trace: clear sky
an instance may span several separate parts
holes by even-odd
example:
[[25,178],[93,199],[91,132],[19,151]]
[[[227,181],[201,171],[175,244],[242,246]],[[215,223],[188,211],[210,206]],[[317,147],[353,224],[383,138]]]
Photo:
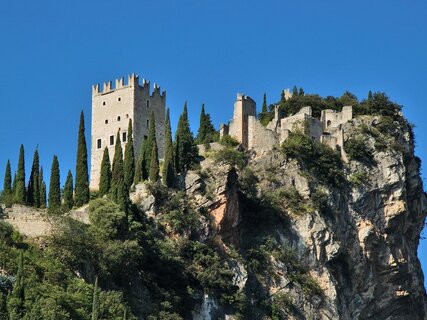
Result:
[[[49,173],[53,154],[58,154],[63,181],[69,168],[74,171],[79,111],[85,111],[88,139],[90,126],[91,85],[123,76],[134,72],[167,90],[167,104],[171,109],[173,126],[187,99],[192,129],[197,130],[200,107],[203,101],[216,126],[231,119],[236,92],[244,92],[261,104],[264,91],[270,104],[279,100],[281,90],[295,85],[303,87],[306,93],[318,93],[322,95],[340,95],[347,89],[363,99],[369,90],[384,91],[395,101],[404,105],[404,114],[416,127],[417,155],[427,163],[427,111],[424,99],[427,95],[427,2],[423,0],[401,1],[392,0],[326,1],[243,0],[119,1],[67,1],[63,0],[17,1],[0,0],[0,104],[2,120],[0,127],[0,175],[3,176],[6,160],[10,159],[15,171],[20,143],[25,145],[28,171],[34,150],[38,144],[45,173]],[[422,241],[419,252],[424,268],[427,272],[427,241]]]

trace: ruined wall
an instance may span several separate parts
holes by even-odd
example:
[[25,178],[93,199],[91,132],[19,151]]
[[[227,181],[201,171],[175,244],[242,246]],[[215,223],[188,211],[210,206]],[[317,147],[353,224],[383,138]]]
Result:
[[315,118],[311,116],[312,112],[311,107],[304,107],[296,114],[292,116],[285,118],[281,119],[281,127],[280,142],[282,142],[289,136],[289,132],[293,132],[298,131],[304,132],[312,138],[319,142],[323,132],[323,127],[321,122]]
[[274,132],[270,130],[265,127],[253,116],[248,116],[248,149],[254,149],[258,151],[265,151],[272,150],[277,143],[277,138]]
[[330,128],[338,127],[339,126],[346,123],[347,122],[353,118],[353,107],[351,106],[344,106],[341,112],[335,111],[330,109],[324,110],[322,110],[321,115],[321,121],[326,131]]

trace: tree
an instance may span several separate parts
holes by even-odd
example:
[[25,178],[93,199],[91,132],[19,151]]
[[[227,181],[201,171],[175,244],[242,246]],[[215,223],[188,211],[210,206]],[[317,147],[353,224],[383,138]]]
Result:
[[43,169],[43,167],[40,167],[39,177],[40,195],[40,207],[42,208],[46,208],[47,203],[46,202],[46,184],[44,180]]
[[16,179],[16,186],[15,195],[14,193],[15,202],[19,204],[25,204],[26,200],[26,196],[25,177],[25,160],[24,147],[21,143],[18,165],[18,169]]
[[68,211],[72,209],[74,205],[73,192],[73,178],[71,170],[68,171],[68,172],[66,181],[64,186],[63,201],[63,205],[64,211]]
[[190,168],[193,164],[197,162],[198,152],[197,146],[195,145],[193,136],[191,132],[188,118],[187,103],[185,103],[183,112],[180,117],[178,123],[178,127],[175,136],[175,168],[178,173],[184,172]]
[[5,172],[3,190],[2,195],[2,199],[6,207],[10,207],[12,204],[12,184],[11,169],[10,162],[8,159]]
[[100,178],[99,187],[99,192],[100,196],[102,196],[106,195],[110,191],[111,183],[111,165],[109,156],[109,152],[107,147],[105,147],[101,164]]
[[60,180],[60,176],[59,163],[58,159],[56,155],[54,155],[52,163],[50,181],[49,193],[48,197],[49,207],[48,209],[49,213],[59,213],[59,210],[61,206],[61,199]]
[[292,90],[292,96],[294,97],[298,96],[298,88],[294,85],[293,89]]
[[92,311],[91,316],[91,320],[98,320],[99,318],[99,297],[98,280],[98,276],[96,276],[95,281],[93,292]]
[[266,93],[264,93],[263,97],[262,112],[262,113],[266,113],[268,111],[267,108]]
[[303,88],[300,88],[299,91],[299,96],[304,96],[305,94]]
[[135,161],[134,148],[133,133],[132,120],[129,120],[128,133],[128,138],[125,149],[124,166],[124,177],[125,183],[128,189],[131,187],[134,180],[135,172]]
[[159,166],[158,153],[158,149],[156,139],[154,141],[150,158],[150,163],[149,178],[151,182],[155,183],[158,181],[159,177]]
[[18,267],[15,283],[10,297],[8,300],[7,307],[9,314],[9,320],[19,320],[23,319],[25,312],[25,290],[24,267],[24,262],[23,251],[21,251],[19,256]]
[[27,193],[27,202],[28,204],[37,208],[40,207],[40,201],[39,168],[40,170],[39,163],[39,156],[38,149],[37,147],[34,153],[32,168],[29,181]]
[[209,114],[205,113],[205,108],[203,103],[202,105],[198,134],[197,133],[196,142],[198,144],[203,144],[213,142],[217,133],[213,125]]
[[81,206],[89,202],[90,195],[89,190],[89,183],[87,155],[87,148],[85,135],[84,114],[82,110],[80,117],[80,122],[78,134],[78,144],[77,153],[76,170],[75,193],[75,206]]
[[12,185],[12,201],[15,202],[15,198],[17,187],[17,172],[15,171],[13,180]]
[[124,168],[123,158],[123,154],[120,137],[120,130],[117,134],[115,149],[115,152],[113,160],[112,170],[111,189],[114,189],[121,180],[124,180],[124,174],[123,170]]
[[168,109],[166,114],[165,131],[165,142],[164,159],[162,171],[162,176],[163,184],[168,187],[172,187],[174,183],[175,175],[174,166],[173,147],[171,127],[170,120],[170,110]]

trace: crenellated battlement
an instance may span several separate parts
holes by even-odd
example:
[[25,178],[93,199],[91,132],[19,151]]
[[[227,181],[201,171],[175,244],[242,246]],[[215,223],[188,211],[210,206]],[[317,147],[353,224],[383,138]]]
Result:
[[114,87],[112,81],[108,81],[103,83],[102,91],[100,89],[100,85],[97,83],[92,86],[92,96],[106,94],[125,88],[130,87],[139,88],[145,91],[148,96],[153,96],[157,94],[162,97],[163,100],[166,96],[166,91],[160,92],[160,86],[154,84],[153,91],[150,95],[150,81],[142,78],[142,84],[139,83],[139,76],[134,73],[128,75],[126,83],[124,77],[119,78],[114,80]]

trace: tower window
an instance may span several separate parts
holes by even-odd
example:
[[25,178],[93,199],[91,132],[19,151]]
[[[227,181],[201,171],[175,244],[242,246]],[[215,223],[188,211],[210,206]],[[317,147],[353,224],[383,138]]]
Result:
[[119,115],[117,118],[117,121],[121,121],[121,117]]
[[121,101],[121,97],[119,97],[118,99],[119,103]]
[[327,127],[331,126],[331,120],[328,120],[327,123]]
[[97,149],[101,149],[102,145],[101,139],[97,139]]
[[108,119],[106,119],[105,122],[105,124],[108,124]]
[[127,141],[127,132],[123,132],[122,135],[122,141],[125,142]]
[[103,106],[107,105],[106,104],[105,100],[104,102],[103,100]]
[[146,126],[149,127],[149,120],[146,120]]
[[150,101],[148,100],[146,100],[146,107],[149,108],[150,106]]
[[111,146],[114,145],[114,135],[111,135],[110,138],[110,144]]
[[128,119],[129,118],[129,114],[126,114],[126,118]]

